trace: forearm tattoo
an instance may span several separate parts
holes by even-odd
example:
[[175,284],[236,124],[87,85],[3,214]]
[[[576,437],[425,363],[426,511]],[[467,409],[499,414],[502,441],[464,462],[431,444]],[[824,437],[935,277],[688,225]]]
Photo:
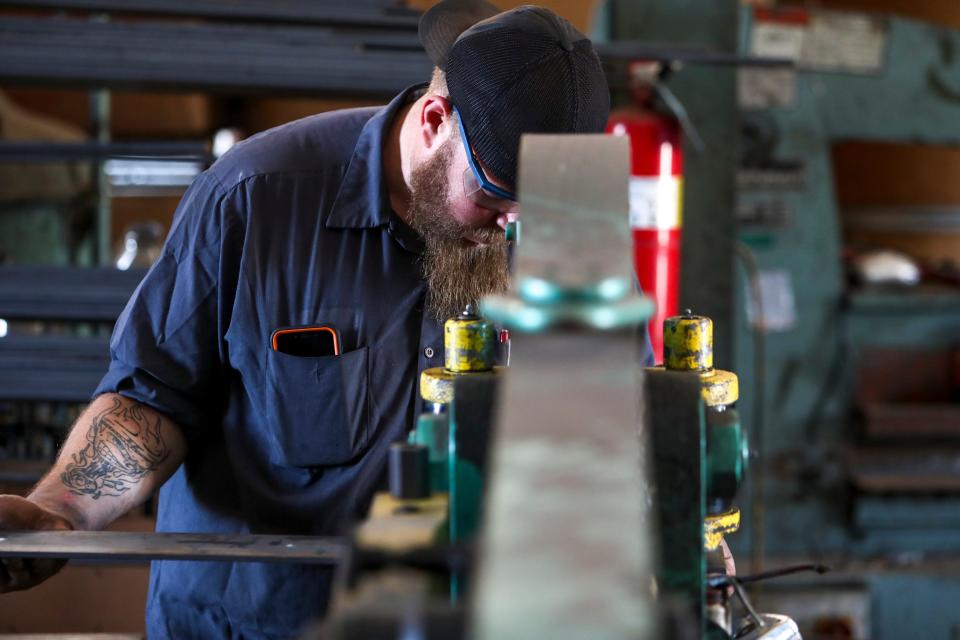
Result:
[[93,500],[104,496],[119,496],[127,491],[149,473],[155,470],[171,453],[161,434],[161,421],[159,416],[152,422],[139,404],[114,398],[112,406],[95,417],[92,421],[86,437],[87,444],[81,451],[72,455],[73,462],[68,464],[61,476],[62,483],[75,494],[92,496]]

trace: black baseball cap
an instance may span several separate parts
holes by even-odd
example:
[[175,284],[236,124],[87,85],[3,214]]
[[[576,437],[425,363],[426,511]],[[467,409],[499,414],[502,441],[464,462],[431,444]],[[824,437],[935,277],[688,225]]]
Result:
[[445,72],[451,101],[458,110],[475,153],[494,176],[515,190],[520,138],[523,133],[595,133],[603,131],[609,114],[610,97],[605,75],[591,41],[563,18],[546,8],[528,5],[502,12],[492,4],[478,0],[443,0],[425,13],[418,24],[420,40],[434,64]]

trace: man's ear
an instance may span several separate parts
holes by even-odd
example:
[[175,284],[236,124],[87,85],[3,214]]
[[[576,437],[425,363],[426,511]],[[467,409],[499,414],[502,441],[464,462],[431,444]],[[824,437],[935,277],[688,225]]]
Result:
[[420,117],[420,132],[424,148],[431,153],[442,145],[452,134],[454,110],[448,98],[435,94],[428,94],[423,102]]

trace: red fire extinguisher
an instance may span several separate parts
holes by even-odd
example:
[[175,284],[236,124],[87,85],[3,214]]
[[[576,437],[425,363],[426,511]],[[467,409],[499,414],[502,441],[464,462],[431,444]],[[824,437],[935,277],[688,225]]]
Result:
[[630,206],[630,222],[634,243],[634,265],[642,291],[656,301],[656,312],[648,325],[656,363],[663,362],[663,319],[678,315],[679,293],[683,164],[682,127],[678,118],[666,110],[655,106],[657,74],[657,63],[634,63],[630,65],[633,106],[612,112],[607,125],[607,133],[629,136],[631,149]]

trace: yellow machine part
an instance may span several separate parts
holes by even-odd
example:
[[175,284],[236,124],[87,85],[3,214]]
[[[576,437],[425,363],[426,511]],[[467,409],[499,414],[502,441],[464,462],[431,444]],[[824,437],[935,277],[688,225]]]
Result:
[[699,372],[703,381],[702,396],[706,406],[717,406],[730,405],[736,402],[739,396],[739,388],[737,375],[729,371],[713,369],[713,323],[709,317],[694,315],[688,311],[684,315],[667,318],[664,322],[664,369],[675,371]]
[[738,399],[739,395],[738,377],[735,373],[723,370],[712,370],[708,372],[701,373],[702,385],[702,396],[706,406],[717,406],[734,404]]
[[[729,405],[735,403],[739,397],[738,377],[734,373],[723,370],[712,370],[705,372],[701,372],[702,388],[701,395],[706,406],[714,406]],[[650,368],[662,370],[662,366]]]
[[419,387],[421,396],[424,400],[437,404],[448,404],[453,396],[454,380],[458,374],[448,371],[442,367],[437,367],[424,370],[421,374]]
[[428,498],[415,500],[400,500],[388,493],[378,493],[375,497],[368,518],[360,524],[355,535],[359,546],[397,552],[434,545],[444,537],[446,531],[449,498],[447,493],[437,493]]
[[732,533],[738,530],[740,526],[741,516],[739,508],[735,508],[729,511],[719,514],[706,517],[704,521],[704,548],[708,551],[714,551],[719,547],[725,534]]
[[667,370],[705,372],[713,369],[713,323],[709,317],[688,314],[667,318],[664,322],[664,365]]
[[448,404],[452,399],[455,379],[460,376],[491,375],[501,375],[507,368],[503,366],[495,366],[492,371],[455,373],[441,367],[437,367],[424,370],[421,374],[419,387],[421,397],[428,402],[439,404]]
[[448,319],[444,324],[445,369],[456,373],[489,371],[493,368],[495,355],[495,337],[493,327],[488,321],[477,317],[458,317]]

